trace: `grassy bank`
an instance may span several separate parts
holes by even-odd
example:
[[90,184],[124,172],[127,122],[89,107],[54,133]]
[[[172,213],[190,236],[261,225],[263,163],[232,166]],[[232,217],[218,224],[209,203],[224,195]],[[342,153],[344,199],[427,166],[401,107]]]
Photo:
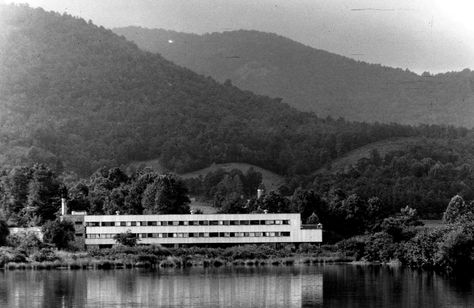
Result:
[[95,250],[84,252],[69,252],[50,249],[44,249],[36,252],[29,256],[13,249],[2,249],[0,257],[0,268],[11,270],[20,269],[33,269],[37,270],[50,269],[111,269],[138,268],[201,267],[238,266],[287,266],[301,264],[322,264],[327,263],[350,262],[354,260],[329,249],[310,246],[297,250],[289,248],[276,249],[271,247],[250,245],[226,248],[187,248],[165,249],[159,246],[143,247],[116,247],[111,249]]

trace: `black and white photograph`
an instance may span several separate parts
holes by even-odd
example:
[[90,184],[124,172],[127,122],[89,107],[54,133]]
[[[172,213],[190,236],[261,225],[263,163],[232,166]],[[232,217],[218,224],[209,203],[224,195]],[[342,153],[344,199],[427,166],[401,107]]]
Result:
[[0,0],[0,308],[93,308],[210,307],[465,308],[474,306],[474,0]]

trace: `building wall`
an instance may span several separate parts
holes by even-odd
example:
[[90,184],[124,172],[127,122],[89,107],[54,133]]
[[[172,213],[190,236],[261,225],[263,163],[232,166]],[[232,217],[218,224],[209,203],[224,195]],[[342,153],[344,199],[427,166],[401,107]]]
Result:
[[139,239],[139,244],[241,244],[264,243],[315,243],[322,242],[322,229],[306,229],[302,230],[301,225],[300,214],[204,214],[200,215],[83,215],[86,232],[85,244],[89,246],[104,245],[112,245],[116,243],[112,236],[129,231],[137,235]]

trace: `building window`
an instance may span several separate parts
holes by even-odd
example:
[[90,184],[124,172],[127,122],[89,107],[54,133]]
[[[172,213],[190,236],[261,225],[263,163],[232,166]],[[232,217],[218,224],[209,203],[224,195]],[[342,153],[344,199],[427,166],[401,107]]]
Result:
[[126,222],[120,222],[120,226],[126,226]]
[[239,221],[237,220],[231,220],[230,223],[230,225],[239,225]]
[[249,237],[249,232],[244,232],[244,237]]
[[223,223],[223,225],[230,225],[230,221],[228,220],[224,220]]
[[198,235],[201,239],[201,237],[205,237],[204,233],[199,233]]
[[250,223],[250,225],[260,225],[260,221],[258,220],[251,220]]
[[185,221],[179,221],[178,225],[182,226],[185,225]]
[[147,226],[157,226],[157,222],[155,221],[148,221],[147,224]]
[[136,226],[137,224],[137,222],[133,221],[131,222],[130,223],[131,226]]
[[102,221],[101,226],[114,226],[115,224],[115,222],[103,222]]
[[209,237],[219,237],[219,233],[215,232],[211,232],[210,234],[209,232]]
[[230,237],[235,237],[235,233],[233,232],[231,232],[230,235]]
[[247,220],[240,220],[240,225],[249,225],[249,221]]
[[100,226],[100,222],[87,222],[87,226],[93,227],[97,227]]
[[219,221],[215,220],[211,220],[210,222],[209,220],[209,225],[218,225],[219,223]]
[[281,236],[285,237],[289,237],[290,236],[290,232],[281,232]]
[[283,220],[282,223],[284,225],[289,225],[290,223],[290,221],[288,220]]
[[81,237],[84,235],[81,233],[76,233],[75,236],[77,237]]
[[192,221],[191,220],[190,225],[199,225],[199,221]]
[[199,221],[199,225],[207,225],[210,223],[207,221]]

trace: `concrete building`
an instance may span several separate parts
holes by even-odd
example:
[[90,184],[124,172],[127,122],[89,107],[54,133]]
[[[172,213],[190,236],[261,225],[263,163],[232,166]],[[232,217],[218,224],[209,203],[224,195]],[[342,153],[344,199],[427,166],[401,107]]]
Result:
[[281,214],[215,214],[161,215],[85,215],[85,213],[74,213],[70,215],[64,215],[63,218],[73,221],[76,227],[76,241],[82,243],[88,248],[95,247],[103,248],[110,247],[117,242],[112,238],[117,234],[129,231],[137,237],[139,245],[156,244],[165,246],[220,245],[218,246],[245,244],[297,243],[322,243],[322,225],[301,225],[300,214],[289,213]]

